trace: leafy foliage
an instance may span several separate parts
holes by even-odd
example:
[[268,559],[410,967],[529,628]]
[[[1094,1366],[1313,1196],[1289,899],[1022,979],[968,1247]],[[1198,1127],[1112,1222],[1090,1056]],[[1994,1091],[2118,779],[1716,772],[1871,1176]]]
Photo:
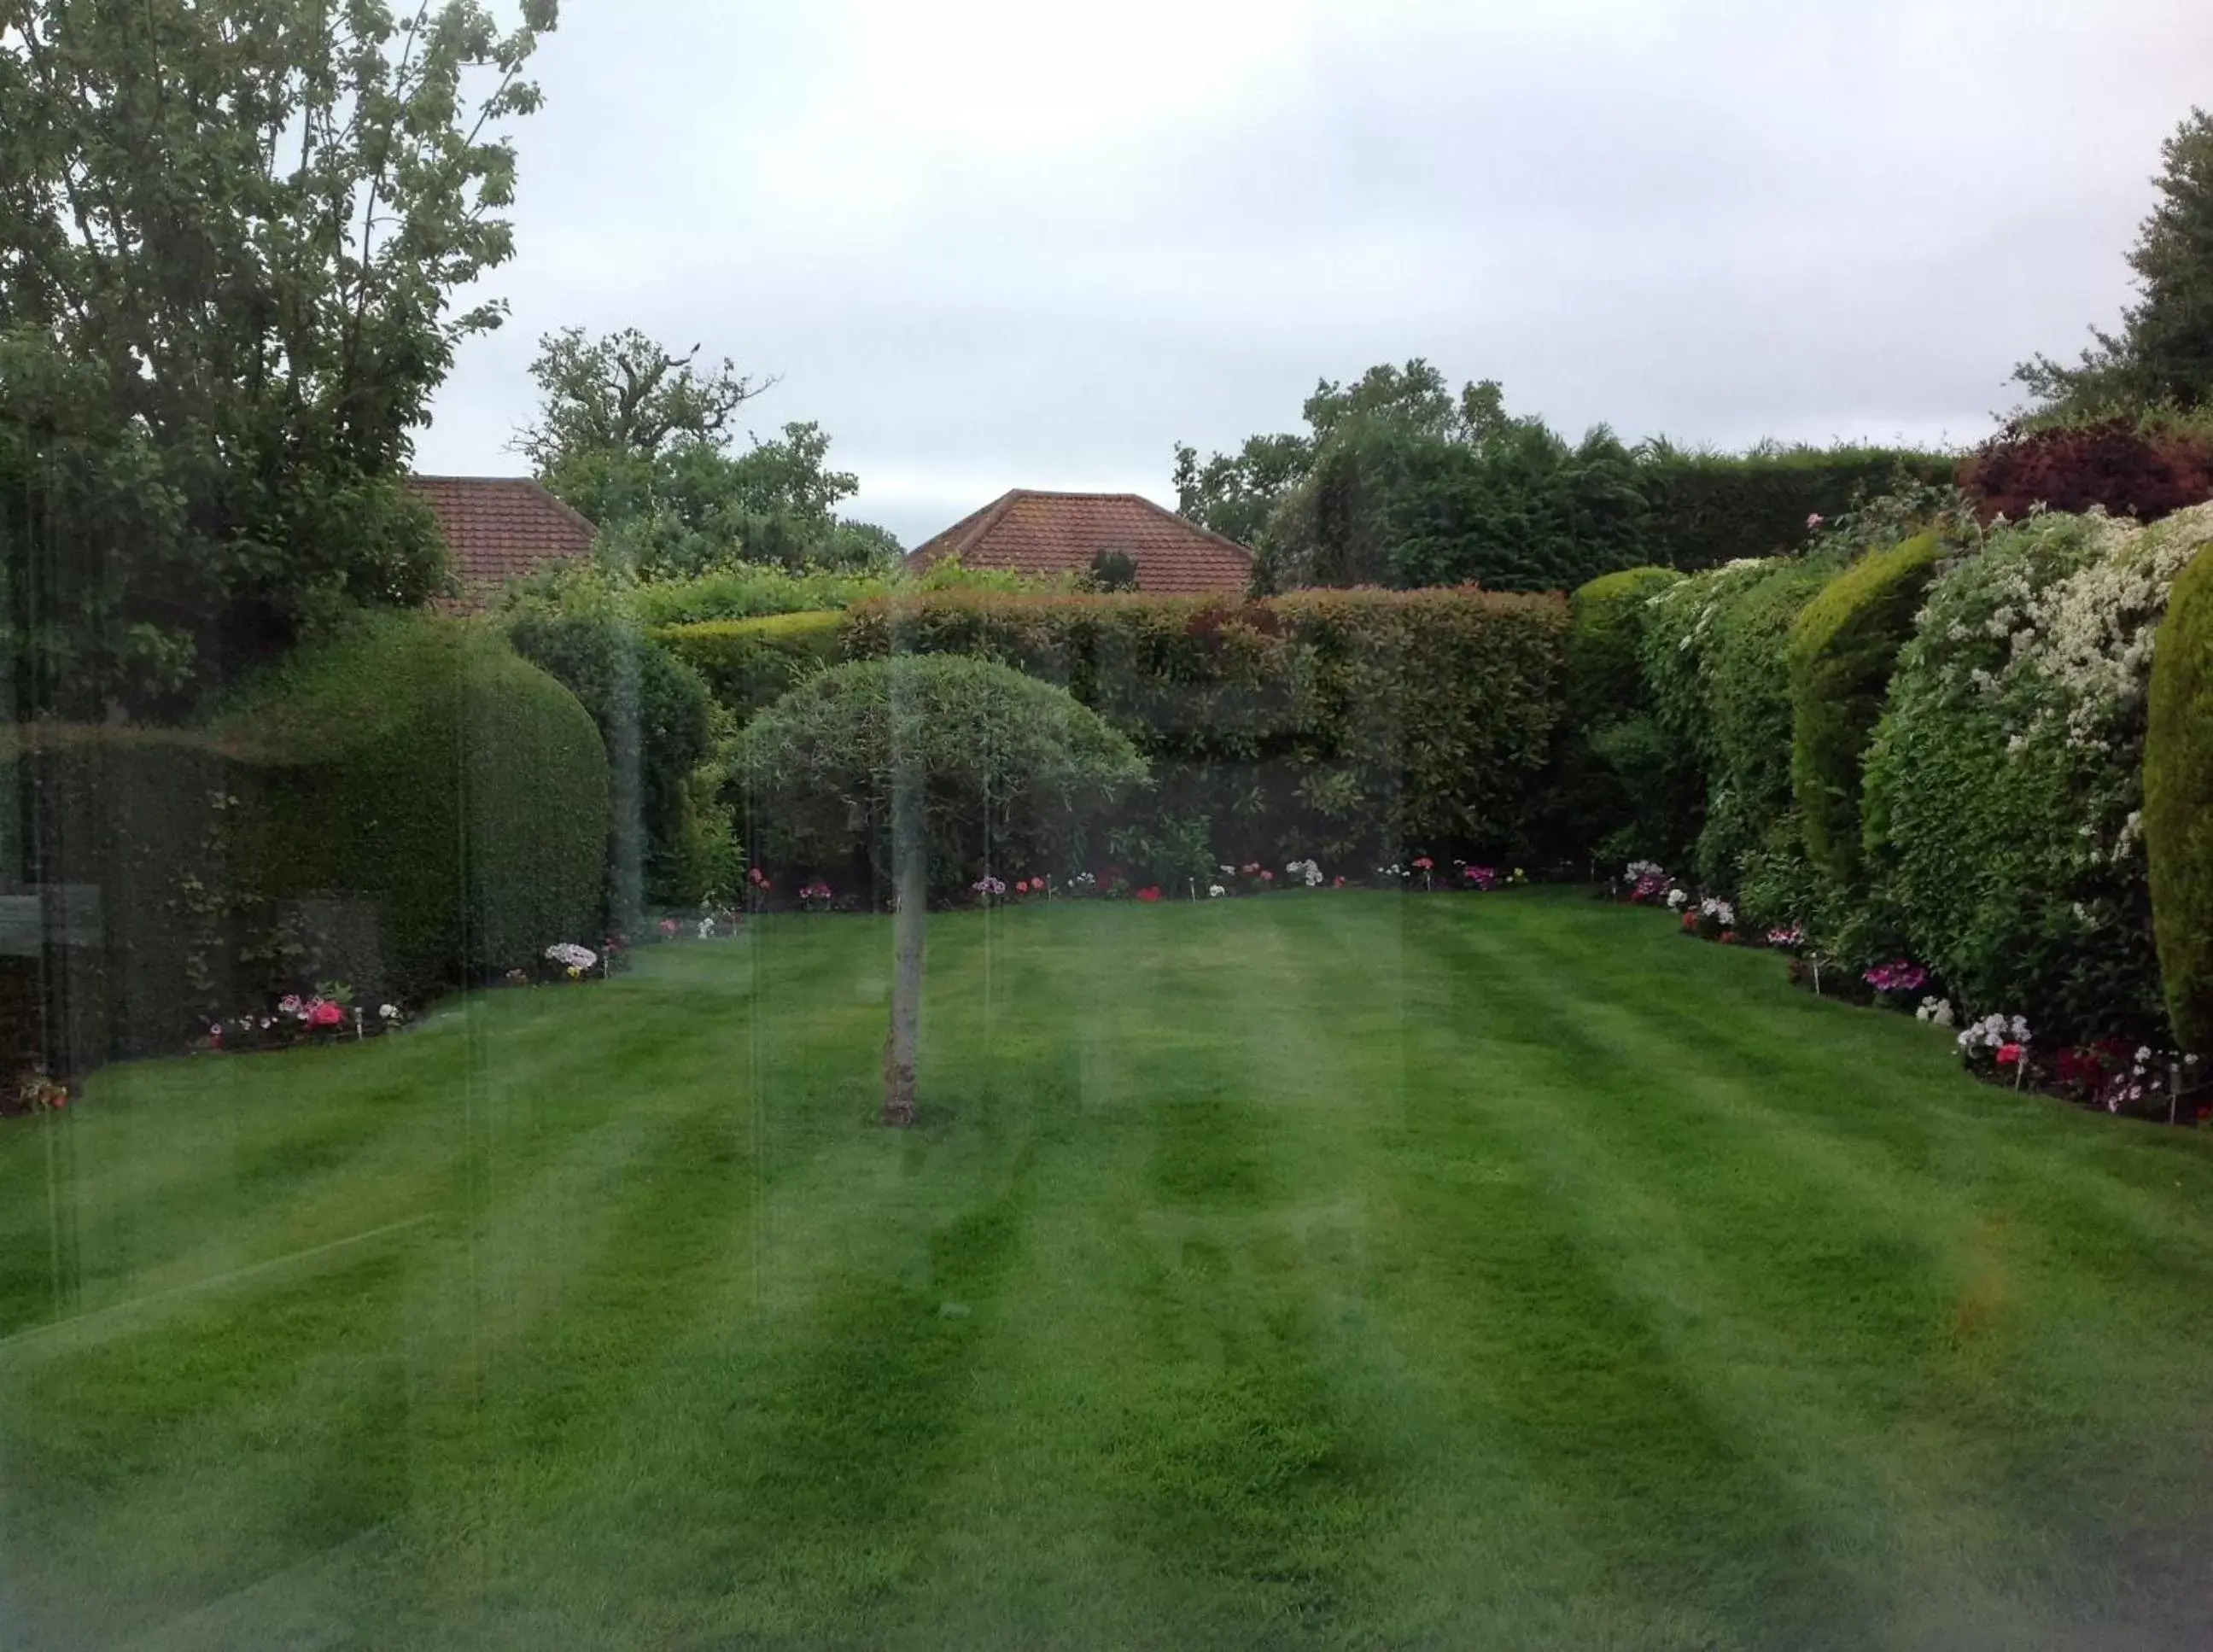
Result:
[[523,436],[521,446],[547,487],[601,527],[608,559],[644,577],[681,577],[737,564],[884,572],[897,565],[898,541],[881,527],[839,520],[837,508],[858,490],[857,477],[826,466],[830,437],[814,422],[787,423],[778,437],[732,451],[737,414],[770,386],[738,373],[731,361],[703,369],[696,350],[678,354],[633,328],[595,339],[574,327],[546,336],[532,370],[544,397],[540,418]]
[[608,753],[612,778],[609,891],[619,924],[633,924],[642,905],[689,905],[703,899],[694,776],[711,753],[711,698],[709,685],[685,659],[642,629],[621,606],[612,601],[592,605],[574,601],[558,607],[520,607],[509,618],[506,634],[517,652],[569,689],[590,713]]
[[1350,387],[1324,382],[1305,405],[1309,435],[1253,437],[1236,452],[1201,461],[1188,446],[1178,448],[1175,479],[1183,515],[1260,549],[1257,576],[1263,589],[1376,584],[1404,588],[1476,582],[1497,589],[1570,589],[1606,572],[1650,564],[1689,570],[1794,548],[1806,539],[1810,519],[1839,516],[1868,495],[1949,475],[1953,461],[1938,455],[1855,447],[1823,449],[1765,444],[1741,455],[1686,451],[1659,440],[1631,448],[1602,425],[1572,442],[1533,418],[1509,416],[1495,381],[1467,385],[1454,399],[1435,369],[1421,360],[1373,369]]
[[1571,621],[1565,642],[1564,725],[1560,779],[1560,826],[1565,846],[1618,861],[1673,854],[1677,824],[1694,812],[1686,793],[1702,785],[1703,774],[1679,759],[1654,719],[1640,658],[1646,619],[1653,598],[1683,577],[1670,568],[1643,567],[1600,576],[1577,589],[1570,600]]
[[111,705],[167,713],[358,603],[415,604],[442,588],[445,560],[431,517],[399,489],[411,439],[461,338],[498,324],[497,303],[454,313],[452,296],[509,259],[515,164],[503,128],[540,102],[521,72],[555,6],[527,0],[520,27],[503,33],[473,0],[425,6],[402,23],[377,0],[237,8],[155,0],[127,8],[70,0],[0,7],[0,563],[21,710],[104,715]]
[[1156,783],[1119,822],[1160,835],[1156,822],[1205,819],[1218,859],[1279,863],[1289,855],[1396,856],[1407,845],[1501,853],[1530,842],[1560,714],[1559,682],[1566,609],[1560,600],[1466,591],[1305,593],[1261,601],[1089,595],[1008,597],[960,592],[863,604],[854,612],[848,648],[861,658],[903,650],[991,658],[1062,686],[1130,737],[1153,764]]
[[213,730],[220,742],[262,766],[261,799],[246,821],[247,857],[273,895],[356,905],[374,914],[373,927],[357,933],[364,954],[331,962],[335,972],[414,1001],[534,960],[546,945],[598,934],[609,799],[607,757],[590,717],[574,696],[483,626],[425,616],[386,616],[329,643],[302,650],[235,698]]
[[1960,484],[1974,497],[1984,521],[2002,515],[2016,521],[2044,508],[2076,513],[2099,509],[2149,522],[2213,496],[2213,421],[2120,415],[2096,421],[2014,426],[1961,462]]
[[1899,649],[1911,632],[1920,600],[1947,546],[1933,532],[1862,558],[1828,583],[1800,613],[1789,632],[1788,657],[1792,715],[1791,777],[1808,853],[1831,876],[1846,881],[1858,868],[1861,844],[1859,807],[1866,744],[1880,716]]
[[2167,613],[2159,628],[2150,686],[2144,759],[2144,835],[2157,948],[2167,1007],[2174,1032],[2185,1049],[2213,1053],[2213,548],[2200,551],[2172,587]]
[[1862,831],[1916,950],[1976,1014],[2036,1005],[2050,1036],[2155,1035],[2158,996],[2142,836],[2144,704],[2154,637],[2173,579],[2213,531],[2213,509],[2199,507],[2146,529],[2096,516],[2047,515],[1990,534],[1980,553],[1954,564],[1932,583],[1917,633],[1901,651],[1888,706],[1867,759]]
[[924,788],[924,823],[934,894],[954,895],[986,872],[1064,865],[1082,850],[1087,826],[1116,795],[1146,780],[1146,765],[1128,741],[1060,689],[985,660],[905,657],[850,663],[808,678],[747,727],[735,772],[743,787],[742,809],[761,863],[790,875],[827,875],[849,884],[870,875],[887,887],[892,877],[891,797],[894,765],[912,765]]
[[835,610],[765,616],[758,619],[716,621],[656,629],[652,637],[699,675],[722,706],[741,720],[788,692],[812,672],[839,663],[844,656],[845,613]]

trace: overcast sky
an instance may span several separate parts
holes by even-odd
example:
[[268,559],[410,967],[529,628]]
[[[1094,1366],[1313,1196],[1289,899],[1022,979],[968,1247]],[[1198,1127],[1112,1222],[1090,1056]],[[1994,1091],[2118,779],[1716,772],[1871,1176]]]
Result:
[[2124,253],[2150,202],[2159,143],[2193,103],[2213,104],[2213,6],[2202,0],[1118,0],[1098,4],[568,0],[535,64],[548,105],[519,126],[518,256],[489,284],[513,304],[507,328],[467,344],[417,455],[424,471],[520,474],[511,435],[533,410],[527,365],[545,331],[631,326],[783,381],[747,411],[764,436],[789,419],[820,420],[863,488],[851,509],[915,542],[1011,486],[1138,490],[1168,503],[1173,443],[1230,447],[1254,431],[1295,428],[1314,381],[1421,354],[1453,380],[1500,378],[1510,405],[1575,432],[1603,419],[1623,433],[1737,446],[1761,436],[1971,441],[2011,401],[2010,366],[2036,350],[2070,355],[2130,296]]

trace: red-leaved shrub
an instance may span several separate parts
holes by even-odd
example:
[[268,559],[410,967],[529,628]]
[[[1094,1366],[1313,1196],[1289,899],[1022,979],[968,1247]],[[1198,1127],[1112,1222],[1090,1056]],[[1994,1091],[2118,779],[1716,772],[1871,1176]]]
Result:
[[2095,506],[2148,522],[2213,497],[2213,432],[2179,427],[2147,426],[2126,417],[2081,426],[2026,430],[2015,425],[1960,462],[1959,484],[1975,498],[1984,521],[2001,515],[2018,521],[2039,503],[2056,511],[2081,512]]

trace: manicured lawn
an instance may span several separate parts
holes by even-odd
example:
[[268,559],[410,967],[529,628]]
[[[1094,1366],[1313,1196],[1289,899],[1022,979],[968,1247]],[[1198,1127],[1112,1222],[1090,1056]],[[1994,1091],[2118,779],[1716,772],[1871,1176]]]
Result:
[[899,1137],[871,1127],[890,936],[872,919],[771,919],[738,942],[665,948],[610,985],[486,995],[381,1046],[113,1069],[63,1121],[9,1121],[0,1149],[0,1644],[162,1646],[1285,1645],[1606,1648],[2205,1646],[2213,1632],[2213,1139],[2080,1116],[1965,1080],[1942,1033],[1788,991],[1778,960],[1682,942],[1664,917],[1542,893],[1429,899],[1301,893],[1208,905],[1057,907],[933,922],[925,1127]]

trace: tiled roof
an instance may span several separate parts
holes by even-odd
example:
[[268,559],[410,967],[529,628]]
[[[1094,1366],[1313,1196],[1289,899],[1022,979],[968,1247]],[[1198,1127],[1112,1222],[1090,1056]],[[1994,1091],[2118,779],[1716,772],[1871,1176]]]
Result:
[[436,513],[451,549],[461,592],[459,606],[466,609],[481,608],[506,581],[551,561],[584,557],[591,552],[595,531],[591,522],[531,479],[432,477],[410,477],[408,485]]
[[1040,576],[1088,571],[1100,552],[1116,549],[1129,554],[1137,568],[1139,590],[1157,594],[1242,593],[1251,581],[1252,553],[1244,546],[1199,527],[1138,495],[1049,492],[1015,490],[915,549],[907,558],[910,567],[921,570],[948,554],[957,554],[966,566],[1013,570]]

